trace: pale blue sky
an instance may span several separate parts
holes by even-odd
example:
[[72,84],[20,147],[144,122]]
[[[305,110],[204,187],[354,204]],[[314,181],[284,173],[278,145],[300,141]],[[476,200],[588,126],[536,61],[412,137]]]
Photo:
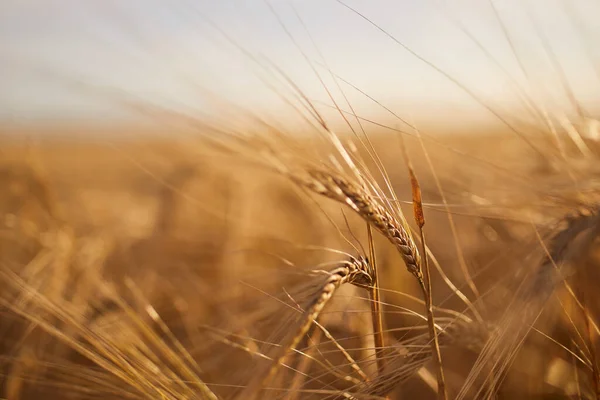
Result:
[[[208,110],[211,102],[203,90],[212,90],[227,99],[249,107],[273,112],[282,106],[277,99],[253,73],[255,67],[206,22],[207,17],[253,54],[262,54],[286,72],[312,99],[328,100],[314,75],[264,0],[87,0],[6,0],[0,6],[0,118],[110,118],[121,115],[123,108],[113,100],[102,98],[97,90],[74,88],[71,83],[80,80],[96,87],[113,88],[153,101],[190,109]],[[594,67],[600,68],[600,50],[596,47],[600,36],[600,3],[596,0],[492,0],[506,25],[529,75],[526,80],[516,63],[488,0],[346,0],[347,4],[363,13],[413,50],[451,74],[487,100],[491,99],[501,106],[512,107],[515,97],[505,77],[456,24],[459,20],[521,85],[527,85],[538,98],[564,100],[553,69],[531,21],[535,21],[560,59],[573,88],[584,101],[598,105],[600,86]],[[279,16],[311,59],[321,61],[319,50],[333,71],[405,115],[431,110],[445,110],[450,115],[460,108],[476,107],[476,103],[445,78],[406,51],[364,20],[334,0],[270,0]],[[369,109],[370,102],[345,86],[355,107]],[[295,14],[295,8],[318,46],[317,52]],[[336,94],[334,82],[325,70],[317,67]]]

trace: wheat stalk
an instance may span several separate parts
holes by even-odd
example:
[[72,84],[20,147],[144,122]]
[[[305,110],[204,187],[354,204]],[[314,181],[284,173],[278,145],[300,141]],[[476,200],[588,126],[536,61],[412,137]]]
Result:
[[254,399],[258,394],[259,390],[267,384],[274,376],[289,351],[295,348],[331,298],[337,289],[344,283],[349,283],[360,286],[370,286],[372,283],[369,266],[364,258],[353,258],[349,261],[345,262],[328,272],[325,280],[320,286],[317,293],[304,312],[298,323],[294,329],[290,329],[290,334],[283,342],[275,356],[273,357],[269,367],[265,373],[257,375],[244,391],[240,394],[239,399]]

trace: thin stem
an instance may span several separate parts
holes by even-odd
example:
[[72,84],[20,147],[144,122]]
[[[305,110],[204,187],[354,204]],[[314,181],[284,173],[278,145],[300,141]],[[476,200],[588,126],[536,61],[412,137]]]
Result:
[[377,266],[371,227],[369,223],[367,223],[367,229],[369,245],[371,272],[373,283],[369,290],[373,329],[374,341],[376,349],[376,358],[379,376],[383,375],[385,369],[384,348],[383,322],[382,317],[379,286],[379,279],[377,271]]
[[295,400],[299,397],[302,386],[304,385],[309,368],[313,360],[312,356],[316,352],[321,340],[323,334],[321,329],[314,329],[314,334],[310,337],[310,341],[312,344],[307,351],[306,354],[311,357],[305,357],[301,359],[297,368],[298,373],[295,376],[292,381],[290,392],[289,400]]
[[438,337],[436,331],[433,310],[432,291],[430,274],[425,237],[424,228],[425,221],[422,203],[421,189],[404,142],[402,142],[405,160],[409,172],[411,184],[413,205],[413,214],[418,227],[420,236],[423,256],[419,264],[420,272],[418,280],[423,293],[426,308],[428,329],[431,342],[431,349],[434,360],[436,364],[438,388],[438,398],[441,400],[447,400],[447,394],[444,374]]
[[427,317],[427,321],[429,333],[431,340],[431,350],[437,367],[438,397],[441,400],[447,400],[447,394],[444,374],[438,337],[435,326],[432,302],[432,294],[430,272],[428,258],[425,252],[425,236],[423,226],[419,227],[424,256],[422,259],[423,275],[423,279],[419,282],[425,298]]

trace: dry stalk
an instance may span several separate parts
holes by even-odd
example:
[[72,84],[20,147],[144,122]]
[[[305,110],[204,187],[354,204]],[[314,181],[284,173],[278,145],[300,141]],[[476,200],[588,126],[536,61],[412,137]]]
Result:
[[[441,400],[447,398],[439,348],[433,315],[429,270],[424,271],[420,254],[403,217],[397,218],[372,195],[365,189],[336,173],[314,167],[307,168],[304,176],[282,169],[295,183],[315,193],[332,199],[347,205],[363,218],[368,224],[372,225],[394,245],[403,259],[408,270],[418,281],[426,303],[428,324],[430,332],[432,350],[436,359],[438,382],[438,392]],[[424,221],[422,206],[420,200],[420,189],[411,169],[414,196],[415,217],[420,228],[422,228]],[[378,357],[378,369],[383,372],[383,357]],[[382,343],[381,338],[375,333],[381,328],[374,325],[375,338]],[[381,313],[375,305],[372,311],[373,316]],[[424,236],[421,237],[424,245]],[[371,294],[377,296],[377,292]]]
[[290,391],[289,400],[297,400],[300,394],[300,390],[305,381],[306,375],[313,360],[312,356],[316,351],[321,341],[322,333],[323,331],[319,329],[315,329],[315,331],[310,340],[313,344],[307,352],[307,355],[312,357],[303,357],[300,361],[297,369],[300,373],[296,374],[295,378],[293,379],[291,384]]
[[[314,320],[313,323],[315,333],[318,328],[319,339],[323,335],[336,347],[347,361],[349,366],[360,376],[363,381],[370,381],[369,377],[362,370],[356,361],[350,354],[329,331],[325,326],[316,320]],[[338,374],[336,371],[337,368],[332,363],[325,359],[325,364],[331,368],[331,372],[335,375],[338,375],[342,379],[354,382],[356,384],[360,384],[361,381],[348,376],[343,376],[343,374]],[[297,308],[300,312],[303,312],[301,305],[296,302],[292,297],[288,295],[295,304]],[[308,352],[303,354],[306,356],[303,358],[311,358]],[[308,333],[309,338],[314,341],[314,338]],[[313,346],[308,350],[313,350],[315,346]],[[296,352],[300,353],[299,351],[295,350]]]
[[381,306],[379,278],[377,271],[377,264],[376,257],[372,235],[371,225],[367,222],[367,229],[369,245],[371,272],[373,281],[373,285],[369,289],[369,293],[371,309],[371,314],[373,329],[373,333],[377,365],[379,374],[383,373],[385,369],[385,362],[383,354],[385,346],[383,331],[384,332]]
[[369,381],[369,378],[366,374],[360,367],[356,361],[349,353],[335,338],[322,324],[317,321],[314,321],[314,325],[319,328],[321,333],[342,353],[343,357],[348,361],[348,365],[360,376],[363,381]]
[[407,155],[406,159],[410,176],[413,199],[414,216],[419,230],[423,253],[425,255],[422,266],[423,280],[419,281],[424,295],[426,308],[428,329],[431,342],[431,349],[436,365],[438,389],[438,398],[441,400],[447,400],[447,394],[444,374],[438,337],[435,325],[433,310],[432,289],[429,265],[426,249],[426,245],[424,229],[425,220],[422,202],[420,186]]
[[[374,380],[365,383],[357,392],[352,394],[351,398],[357,399],[383,397],[405,382],[422,369],[431,358],[432,347],[429,333],[415,337],[407,347],[407,343],[394,343],[392,336],[387,341],[392,344],[387,348],[393,350],[386,358],[386,367],[383,373],[378,375]],[[447,324],[436,327],[443,332],[439,335],[440,345],[458,345],[479,351],[483,346],[488,335],[490,328],[470,319],[465,316]],[[432,389],[436,391],[435,380],[431,384]]]
[[[403,218],[397,218],[373,196],[365,189],[336,173],[316,168],[308,168],[306,177],[288,172],[287,175],[297,184],[318,194],[348,205],[365,220],[368,224],[372,225],[381,233],[396,247],[403,259],[409,272],[417,278],[426,303],[428,324],[432,343],[431,344],[436,361],[438,373],[438,392],[441,399],[447,399],[445,383],[434,319],[431,295],[431,285],[428,264],[423,265],[418,249]],[[425,245],[423,229],[424,221],[419,185],[413,170],[409,162],[413,195],[413,202],[415,213],[415,218],[420,229],[423,245]],[[383,369],[382,358],[378,356],[378,367],[381,373]],[[375,333],[381,328],[374,325],[375,338],[382,343],[381,338]],[[374,316],[381,313],[375,305],[372,311]],[[377,292],[371,295],[378,296]]]
[[[119,315],[120,333],[86,324],[78,319],[76,310],[64,299],[51,299],[8,270],[0,269],[0,276],[9,286],[5,289],[26,295],[39,310],[35,312],[9,301],[10,297],[0,296],[0,305],[8,309],[34,324],[58,341],[66,344],[79,354],[95,364],[101,371],[106,373],[105,380],[110,380],[111,375],[136,394],[148,398],[179,399],[183,397],[192,399],[201,398],[217,400],[216,396],[198,376],[193,365],[189,365],[184,349],[170,346],[148,325],[139,317],[139,313],[123,303],[108,285],[101,285],[100,290],[109,294],[121,308]],[[63,322],[64,326],[60,326],[57,321]]]
[[370,286],[372,283],[370,268],[365,259],[361,258],[360,259],[352,258],[351,260],[343,263],[329,272],[327,277],[321,286],[315,297],[306,309],[297,325],[297,329],[289,330],[292,334],[285,340],[272,360],[269,367],[265,373],[259,373],[256,377],[240,395],[238,399],[255,399],[261,388],[268,384],[275,374],[289,351],[296,348],[299,343],[335,292],[342,284],[349,283],[361,286]]
[[[351,397],[357,399],[378,397],[377,398],[385,397],[397,387],[410,378],[426,364],[431,358],[430,346],[426,345],[429,339],[426,335],[421,338],[421,345],[418,350],[408,352],[397,349],[394,350],[394,354],[388,356],[388,360],[385,371],[372,381],[368,382]],[[396,347],[392,344],[392,348]]]

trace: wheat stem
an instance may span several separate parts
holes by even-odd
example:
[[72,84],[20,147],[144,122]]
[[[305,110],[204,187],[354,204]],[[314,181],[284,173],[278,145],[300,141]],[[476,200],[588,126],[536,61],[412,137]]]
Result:
[[367,223],[367,229],[369,245],[371,272],[373,280],[373,284],[369,289],[369,294],[371,309],[373,331],[378,372],[380,375],[384,373],[385,367],[385,362],[383,357],[383,353],[385,345],[383,333],[383,324],[379,286],[379,277],[377,271],[377,264],[371,227],[369,223]]
[[370,273],[366,260],[352,258],[351,261],[346,262],[335,268],[330,272],[327,278],[323,283],[315,297],[304,312],[295,330],[291,330],[294,334],[284,341],[277,353],[273,358],[269,367],[265,374],[259,374],[242,393],[240,399],[252,400],[256,398],[260,389],[268,384],[270,380],[274,377],[279,367],[290,350],[295,348],[307,332],[312,324],[318,317],[337,289],[344,283],[350,283],[362,286],[368,286],[372,284]]

